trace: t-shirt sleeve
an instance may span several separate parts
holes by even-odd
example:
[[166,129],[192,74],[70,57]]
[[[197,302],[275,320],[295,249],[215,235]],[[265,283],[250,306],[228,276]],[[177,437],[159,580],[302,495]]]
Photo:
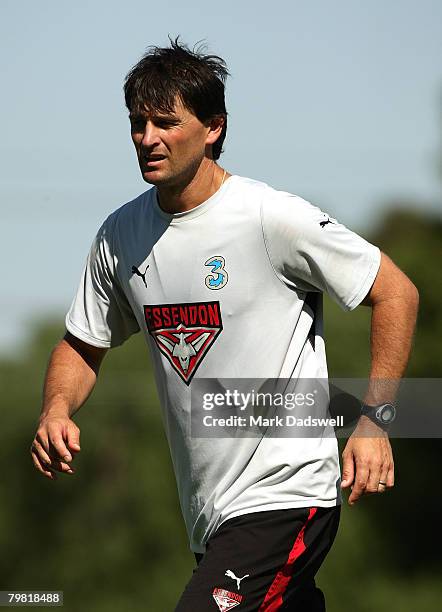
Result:
[[139,331],[139,326],[135,316],[118,280],[114,267],[114,257],[112,252],[113,238],[112,214],[103,224],[99,230],[91,246],[77,291],[65,320],[67,330],[72,334],[85,342],[98,347],[108,348],[120,345],[131,335]]
[[268,196],[262,200],[262,222],[265,243],[271,263],[276,273],[286,284],[302,291],[318,291],[325,292],[345,310],[352,310],[361,302],[368,293],[376,277],[380,264],[381,254],[378,247],[370,243],[309,202],[298,196],[269,189]]

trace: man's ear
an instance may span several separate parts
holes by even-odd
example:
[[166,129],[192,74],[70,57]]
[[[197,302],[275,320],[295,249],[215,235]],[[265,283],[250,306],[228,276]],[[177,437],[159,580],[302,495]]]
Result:
[[224,115],[218,115],[207,121],[206,125],[209,129],[206,140],[206,145],[211,145],[215,143],[221,134],[226,119]]

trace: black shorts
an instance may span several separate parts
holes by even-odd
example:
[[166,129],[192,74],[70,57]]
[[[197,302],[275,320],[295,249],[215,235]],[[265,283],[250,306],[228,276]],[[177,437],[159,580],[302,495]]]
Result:
[[299,612],[323,612],[325,608],[324,594],[315,584],[314,577],[331,547],[337,532],[340,513],[340,505],[329,508],[301,508],[256,512],[232,518],[223,523],[208,541],[204,555],[195,554],[198,564],[178,603],[175,612],[228,611],[240,605],[238,612],[270,612],[295,610]]

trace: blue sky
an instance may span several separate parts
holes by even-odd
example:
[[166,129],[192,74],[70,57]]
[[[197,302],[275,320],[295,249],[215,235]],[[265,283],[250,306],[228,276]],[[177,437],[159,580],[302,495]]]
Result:
[[229,129],[221,164],[234,173],[258,179],[307,198],[353,229],[363,232],[381,217],[389,202],[402,198],[419,201],[422,208],[440,212],[440,181],[436,166],[440,145],[442,88],[441,43],[442,3],[435,0],[344,1],[244,1],[213,3],[195,1],[150,3],[130,0],[126,3],[99,0],[70,3],[64,0],[3,0],[0,9],[0,61],[4,84],[1,100],[0,183],[2,241],[1,248],[3,287],[0,309],[0,352],[13,352],[23,341],[34,318],[48,313],[63,314],[71,302],[93,234],[109,212],[148,188],[140,177],[131,142],[122,93],[123,77],[149,44],[166,45],[168,35],[180,35],[189,45],[205,38],[210,51],[225,57],[231,73],[227,86]]

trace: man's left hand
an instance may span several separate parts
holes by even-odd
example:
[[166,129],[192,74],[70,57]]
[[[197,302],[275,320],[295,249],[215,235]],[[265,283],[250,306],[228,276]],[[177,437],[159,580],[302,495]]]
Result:
[[394,486],[394,467],[392,450],[387,434],[367,417],[362,415],[357,426],[348,440],[342,455],[343,463],[341,489],[351,487],[352,490],[347,502],[352,506],[363,495],[378,493],[382,493]]

